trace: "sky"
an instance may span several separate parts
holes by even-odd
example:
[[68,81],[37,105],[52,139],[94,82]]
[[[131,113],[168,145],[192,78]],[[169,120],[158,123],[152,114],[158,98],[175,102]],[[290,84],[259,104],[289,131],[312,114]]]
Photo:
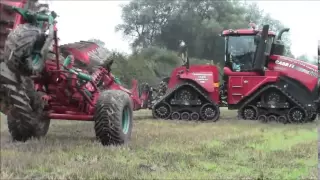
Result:
[[[60,17],[58,20],[58,33],[61,44],[69,43],[82,40],[87,40],[93,38],[100,39],[105,42],[107,49],[130,53],[129,43],[125,40],[120,32],[116,33],[114,29],[116,25],[122,22],[121,15],[121,8],[119,5],[128,3],[130,1],[106,1],[71,1],[55,0],[49,2],[50,6],[50,9],[56,11]],[[256,1],[265,13],[270,13],[271,16],[279,20],[290,29],[289,35],[292,42],[291,50],[295,56],[306,54],[311,57],[316,56],[317,52],[318,40],[320,40],[320,23],[317,21],[320,16],[320,11],[316,8],[320,6],[320,1],[270,1]]]
[[290,28],[290,37],[292,44],[291,49],[294,55],[298,56],[302,54],[307,54],[310,56],[317,56],[317,52],[318,40],[320,40],[320,25],[319,21],[320,13],[319,9],[320,5],[320,1],[278,1],[278,2],[269,0],[271,1],[256,1],[259,5],[265,12],[269,13],[272,17],[281,21],[285,25]]

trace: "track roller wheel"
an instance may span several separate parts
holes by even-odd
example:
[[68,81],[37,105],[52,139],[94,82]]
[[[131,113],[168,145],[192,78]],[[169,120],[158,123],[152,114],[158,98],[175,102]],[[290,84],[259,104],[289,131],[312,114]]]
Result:
[[200,115],[201,119],[207,121],[211,121],[215,122],[219,119],[220,115],[220,111],[218,107],[213,104],[208,103],[204,105],[203,105],[200,110]]
[[286,124],[287,122],[287,117],[285,116],[280,116],[277,118],[277,122],[280,123]]
[[180,118],[180,113],[178,112],[173,112],[171,116],[171,119],[174,120],[179,120]]
[[196,121],[198,121],[200,117],[200,116],[197,112],[193,112],[193,114],[192,112],[190,116],[191,120]]
[[306,117],[306,115],[302,109],[298,107],[294,107],[290,109],[288,113],[288,122],[293,123],[303,123],[305,121]]
[[245,107],[244,107],[240,113],[241,113],[241,116],[239,116],[245,120],[255,120],[257,119],[258,111],[256,107],[252,105],[250,105]]
[[171,108],[169,104],[164,102],[157,104],[153,109],[153,116],[157,119],[168,119],[170,117],[171,113]]
[[262,122],[263,123],[267,123],[268,121],[268,120],[267,116],[263,115],[260,115],[258,118],[258,120]]
[[190,120],[190,113],[188,112],[185,112],[181,113],[181,120],[186,120],[186,121]]
[[268,118],[268,122],[273,122],[277,121],[277,117],[274,115],[270,115],[266,118]]

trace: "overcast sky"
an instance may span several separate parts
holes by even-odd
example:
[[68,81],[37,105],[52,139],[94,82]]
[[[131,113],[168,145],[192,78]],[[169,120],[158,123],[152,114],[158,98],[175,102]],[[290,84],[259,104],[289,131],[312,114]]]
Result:
[[[59,36],[62,44],[82,40],[87,40],[91,38],[95,38],[100,39],[105,42],[108,49],[113,49],[124,52],[130,52],[129,43],[123,39],[122,33],[115,33],[114,28],[116,25],[122,22],[121,17],[121,9],[118,5],[127,3],[130,1],[70,1],[55,0],[50,2],[51,9],[57,12],[62,17],[58,19]],[[320,38],[320,23],[317,21],[320,16],[319,6],[320,8],[320,1],[256,1],[265,12],[270,13],[272,17],[277,19],[290,28],[290,36],[292,43],[292,51],[295,56],[303,54],[307,54],[310,56],[316,56],[317,52],[317,43]]]

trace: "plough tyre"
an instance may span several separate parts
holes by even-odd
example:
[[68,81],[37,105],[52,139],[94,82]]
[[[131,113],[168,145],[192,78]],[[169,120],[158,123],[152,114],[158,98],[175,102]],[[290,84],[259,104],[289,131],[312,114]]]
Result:
[[126,144],[130,139],[132,130],[133,116],[133,110],[132,103],[129,96],[125,92],[118,90],[106,90],[101,92],[100,96],[97,102],[94,117],[95,125],[95,129],[96,135],[103,145],[115,145]]
[[23,80],[23,84],[26,88],[25,93],[26,96],[25,99],[29,99],[29,101],[25,101],[20,97],[12,94],[7,96],[11,98],[9,100],[13,106],[10,110],[7,115],[8,127],[10,133],[14,141],[25,141],[31,138],[39,138],[44,136],[47,134],[50,124],[50,119],[46,115],[46,114],[43,110],[44,106],[43,102],[41,98],[43,94],[39,92],[34,91],[33,84],[30,78]]
[[[35,51],[40,51],[44,43],[45,36],[41,33],[41,29],[33,25],[29,24],[21,24],[16,28],[9,34],[5,44],[4,55],[4,59],[9,68],[10,69],[15,72],[19,72],[22,76],[29,76],[36,73],[42,72],[45,65],[44,61],[40,59],[40,55],[32,54]],[[31,58],[35,56],[35,58]]]

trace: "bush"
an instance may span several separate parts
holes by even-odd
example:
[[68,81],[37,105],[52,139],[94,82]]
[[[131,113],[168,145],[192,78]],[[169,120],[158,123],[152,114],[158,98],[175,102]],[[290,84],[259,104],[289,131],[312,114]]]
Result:
[[[149,47],[133,53],[132,55],[127,56],[118,52],[112,52],[110,58],[114,59],[114,64],[112,68],[113,74],[118,77],[125,86],[130,87],[131,85],[131,81],[133,78],[138,80],[140,84],[141,83],[146,82],[151,85],[155,85],[159,83],[164,77],[170,76],[172,70],[176,67],[182,65],[182,61],[178,56],[176,52],[168,50],[163,48],[155,47]],[[202,59],[190,58],[190,64],[203,64],[212,63],[212,61]],[[218,65],[220,70],[222,68]]]

